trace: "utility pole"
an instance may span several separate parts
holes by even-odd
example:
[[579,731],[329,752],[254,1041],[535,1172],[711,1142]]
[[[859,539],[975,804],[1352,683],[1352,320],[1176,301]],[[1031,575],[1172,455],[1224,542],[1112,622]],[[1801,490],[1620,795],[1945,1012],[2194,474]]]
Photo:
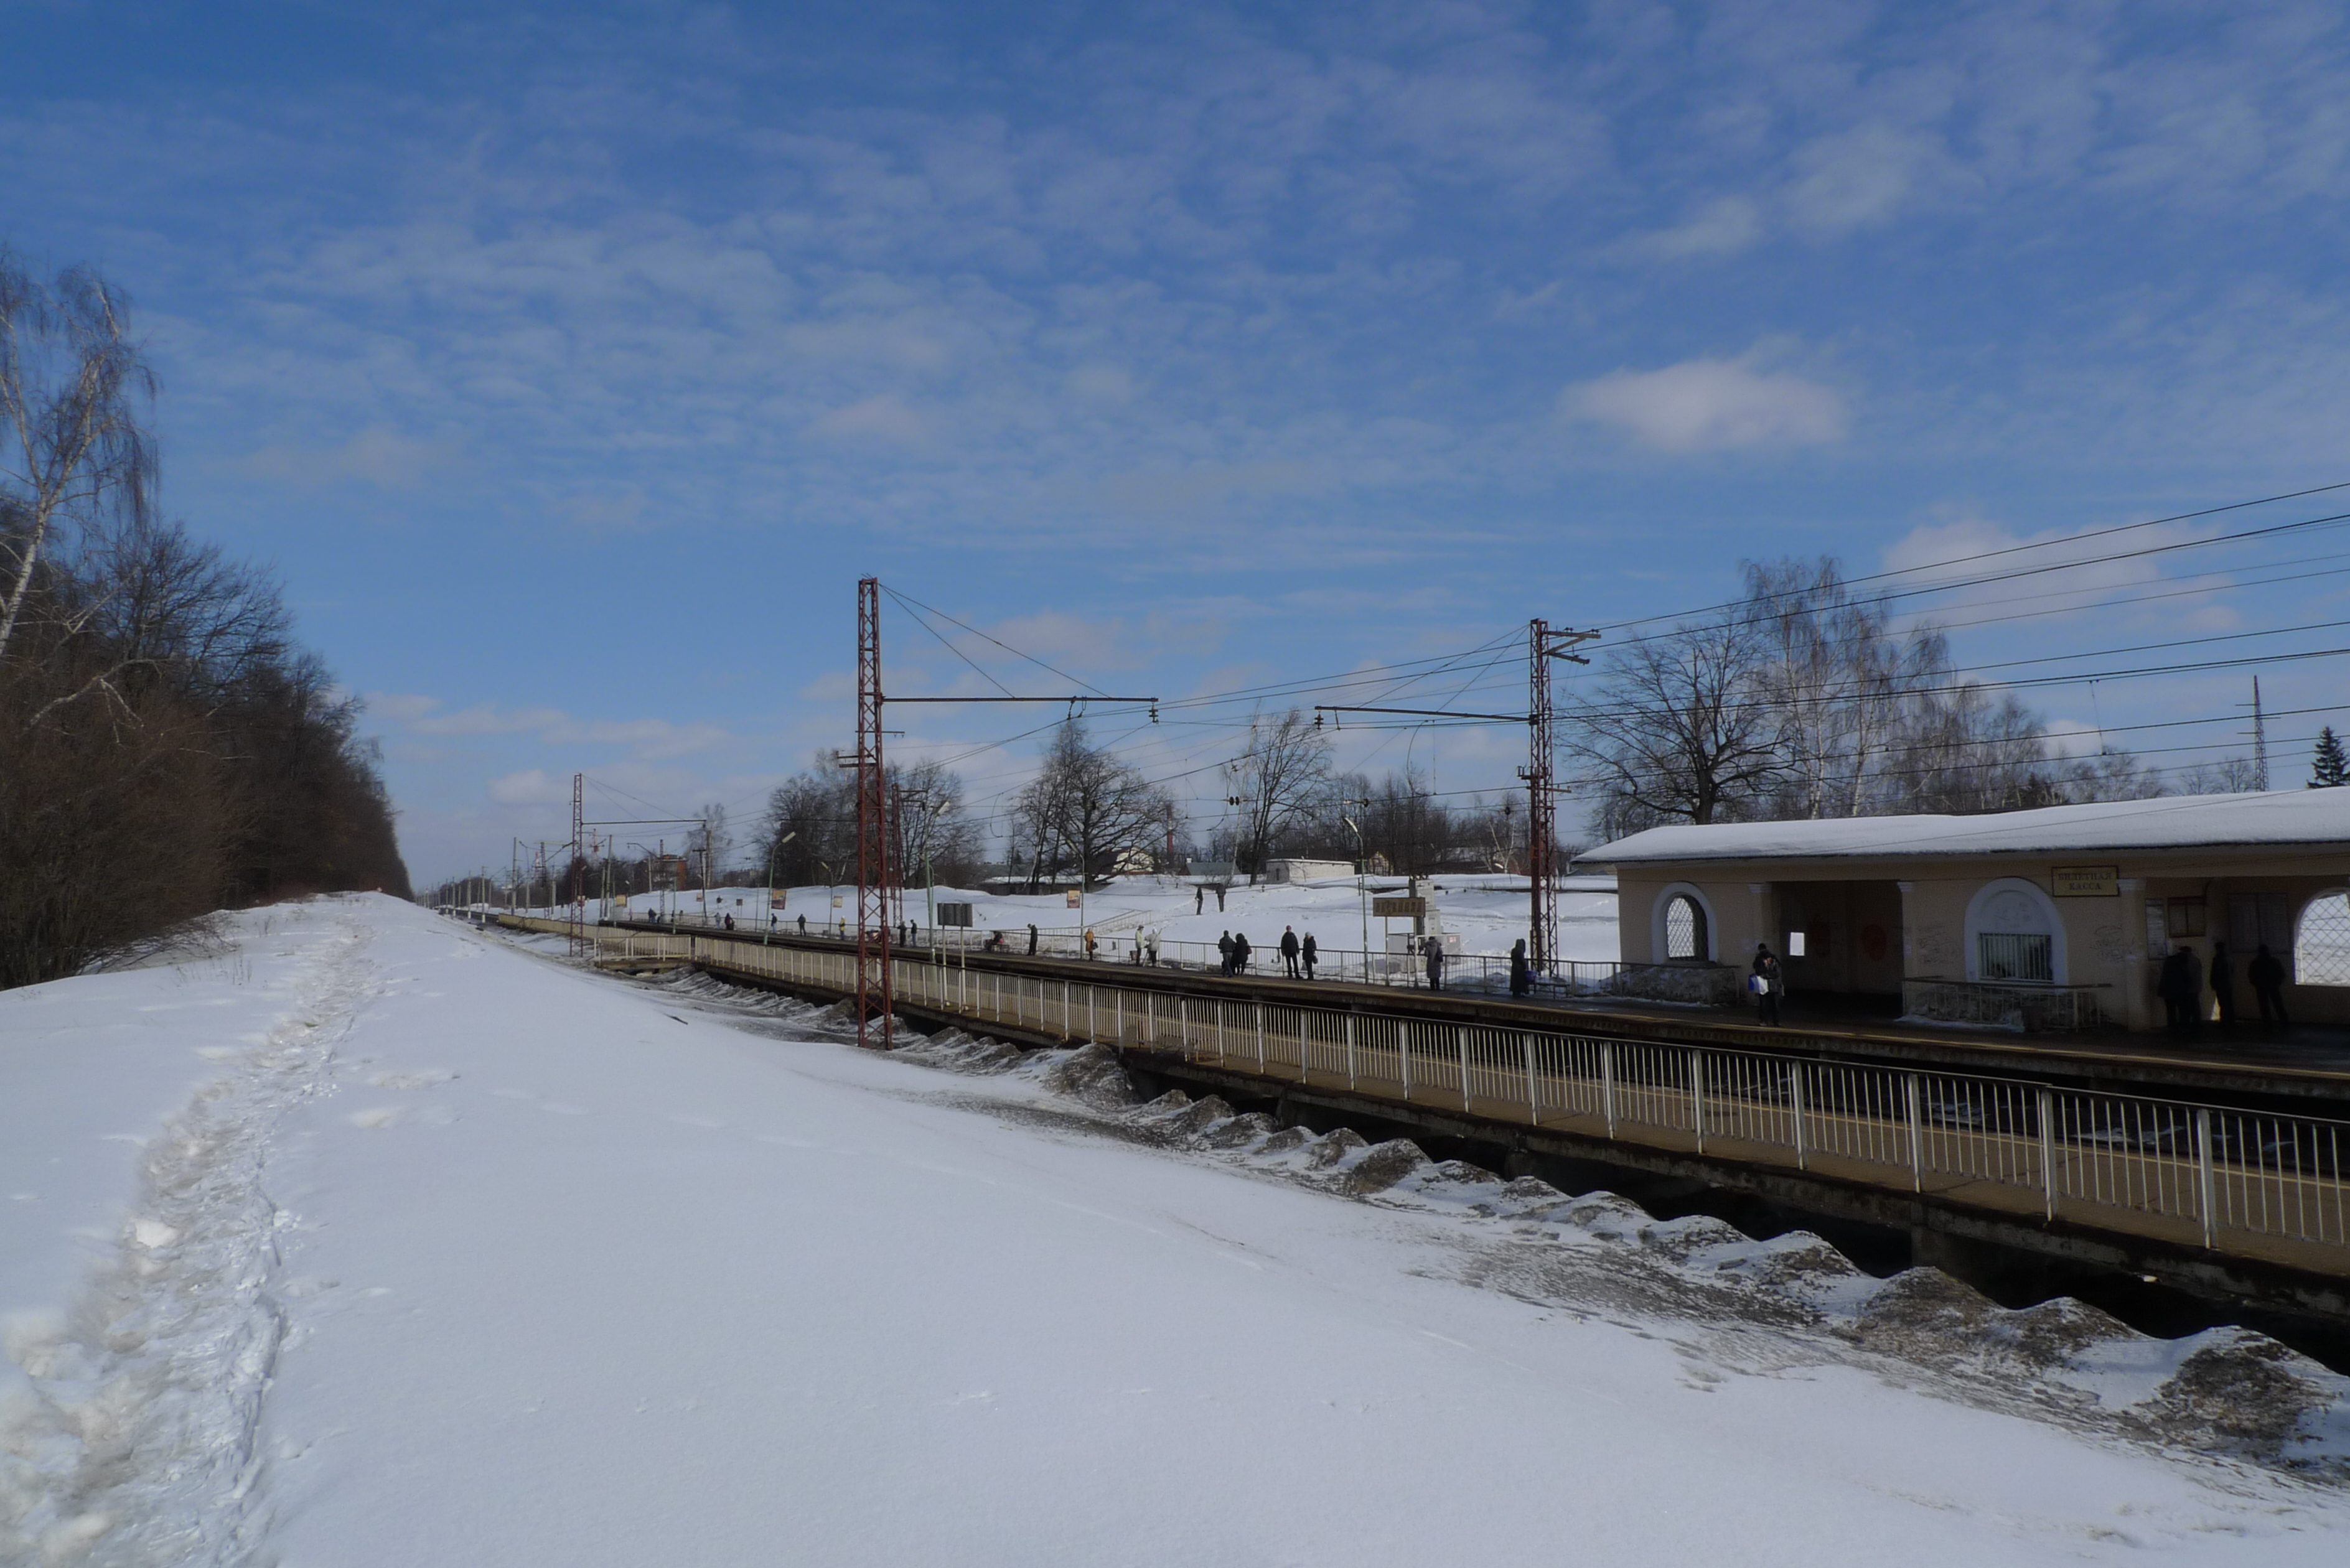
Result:
[[2270,788],[2270,784],[2264,717],[2258,676],[2252,677],[2252,696],[2254,761],[2253,788],[2266,793]]
[[858,986],[856,1008],[859,1046],[868,1045],[868,1026],[879,1013],[879,1045],[886,1051],[891,1044],[891,982],[888,898],[888,837],[886,778],[883,763],[882,711],[878,577],[859,579],[858,599],[858,725],[855,760],[858,855]]
[[[891,882],[889,852],[889,799],[882,750],[885,698],[882,691],[879,639],[879,585],[878,577],[859,578],[858,606],[858,674],[857,748],[852,764],[856,770],[858,911],[858,973],[857,1006],[860,1045],[868,1044],[867,1023],[878,1009],[881,1048],[889,1049],[891,986],[889,919]],[[1157,697],[1130,698],[1091,692],[1066,697],[1024,696],[900,698],[901,702],[951,704],[1101,701],[1150,705],[1150,722],[1157,723]]]
[[1558,946],[1556,900],[1558,878],[1555,770],[1555,717],[1549,661],[1555,658],[1586,665],[1588,659],[1569,651],[1575,645],[1597,638],[1598,633],[1551,628],[1545,620],[1534,618],[1529,624],[1529,763],[1521,774],[1527,784],[1529,798],[1530,962],[1535,973],[1546,972],[1556,961]]
[[1361,713],[1446,720],[1457,722],[1526,723],[1529,733],[1529,763],[1519,774],[1529,790],[1530,960],[1538,973],[1556,961],[1556,852],[1554,713],[1548,660],[1556,659],[1587,665],[1588,659],[1569,650],[1601,636],[1598,632],[1554,628],[1539,618],[1529,623],[1529,710],[1523,715],[1378,706],[1316,705],[1317,713]]
[[587,842],[584,822],[584,773],[575,772],[572,807],[572,880],[570,953],[574,958],[587,955],[588,949],[585,922],[585,892]]

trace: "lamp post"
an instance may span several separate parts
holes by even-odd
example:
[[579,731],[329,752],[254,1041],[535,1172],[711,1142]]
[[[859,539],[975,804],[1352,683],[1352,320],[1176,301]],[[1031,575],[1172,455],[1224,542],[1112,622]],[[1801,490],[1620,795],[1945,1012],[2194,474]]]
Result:
[[1369,972],[1367,937],[1367,849],[1361,828],[1353,816],[1342,816],[1342,823],[1356,834],[1358,845],[1357,874],[1358,903],[1361,914],[1361,936],[1365,983],[1369,981]]

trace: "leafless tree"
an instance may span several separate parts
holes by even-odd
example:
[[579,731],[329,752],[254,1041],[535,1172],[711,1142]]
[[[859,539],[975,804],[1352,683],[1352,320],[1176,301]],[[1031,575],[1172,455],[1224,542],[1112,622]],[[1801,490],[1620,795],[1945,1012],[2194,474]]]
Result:
[[1084,722],[1072,717],[1059,727],[1038,775],[1015,799],[1014,806],[1031,853],[1031,887],[1047,871],[1067,864],[1088,881],[1113,874],[1128,851],[1147,851],[1165,823],[1169,804],[1165,794],[1108,750],[1089,744]]
[[1235,857],[1239,868],[1253,879],[1261,873],[1279,832],[1308,812],[1326,790],[1330,773],[1328,736],[1301,709],[1294,708],[1272,719],[1260,714],[1251,720],[1247,750],[1223,765],[1222,777],[1241,805],[1237,807]]
[[1671,632],[1635,644],[1618,655],[1595,697],[1572,711],[1567,747],[1611,800],[1656,820],[1706,823],[1749,815],[1786,773],[1781,719],[1767,692],[1768,646],[1752,618],[1731,617],[1678,626]]
[[153,396],[154,381],[138,346],[128,337],[124,302],[113,288],[87,269],[68,270],[52,286],[40,284],[14,253],[0,249],[0,508],[11,524],[0,544],[6,585],[0,605],[0,659],[9,655],[43,560],[59,525],[70,522],[91,527],[111,519],[144,520],[148,514],[155,473],[153,443],[138,418],[140,404]]

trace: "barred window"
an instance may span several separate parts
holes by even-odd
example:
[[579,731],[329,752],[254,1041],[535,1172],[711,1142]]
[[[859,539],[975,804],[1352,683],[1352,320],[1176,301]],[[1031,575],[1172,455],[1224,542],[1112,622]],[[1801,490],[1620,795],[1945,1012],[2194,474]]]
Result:
[[2297,984],[2322,986],[2350,986],[2350,896],[2337,893],[2313,899],[2302,911],[2293,944],[2293,977]]
[[1983,981],[2049,982],[2053,979],[2052,938],[2043,934],[1979,932],[1978,937],[1978,973]]
[[1678,895],[1668,904],[1665,919],[1666,958],[1669,960],[1705,959],[1709,950],[1704,911],[1695,900],[1687,895]]

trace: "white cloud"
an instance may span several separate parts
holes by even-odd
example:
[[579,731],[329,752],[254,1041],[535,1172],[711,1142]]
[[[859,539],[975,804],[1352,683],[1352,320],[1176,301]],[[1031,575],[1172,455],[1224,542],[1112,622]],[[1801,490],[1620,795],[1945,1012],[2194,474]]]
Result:
[[1949,182],[1954,176],[1948,155],[1935,138],[1880,123],[1868,123],[1818,139],[1797,150],[1791,160],[1794,174],[1784,193],[1788,208],[1798,223],[1823,233],[1838,234],[1887,221],[1923,187]]
[[1763,222],[1759,205],[1749,198],[1731,196],[1711,201],[1677,225],[1634,237],[1624,248],[1632,253],[1669,260],[1733,254],[1752,246],[1763,234]]
[[515,733],[542,730],[565,722],[567,716],[558,710],[541,708],[505,711],[486,702],[449,714],[421,717],[411,722],[410,727],[418,733],[450,736]]
[[422,695],[371,691],[364,694],[363,700],[368,712],[373,716],[406,724],[412,724],[425,718],[440,705],[438,699]]
[[269,445],[249,455],[241,466],[255,476],[306,488],[319,488],[356,482],[388,489],[411,489],[433,472],[447,469],[458,461],[461,448],[452,441],[413,441],[385,426],[377,425],[362,430],[339,445],[323,448]]
[[1700,358],[1647,372],[1622,371],[1567,387],[1560,399],[1561,414],[1617,427],[1651,448],[1672,452],[1815,444],[1838,441],[1847,433],[1848,417],[1843,400],[1830,388],[1790,374],[1760,372],[1748,361]]
[[492,781],[488,787],[489,797],[494,804],[509,805],[536,805],[552,804],[568,797],[567,788],[561,787],[545,770],[534,768],[507,774]]
[[815,421],[811,429],[824,436],[873,439],[902,445],[919,444],[929,433],[929,421],[893,394],[880,394],[828,412]]

